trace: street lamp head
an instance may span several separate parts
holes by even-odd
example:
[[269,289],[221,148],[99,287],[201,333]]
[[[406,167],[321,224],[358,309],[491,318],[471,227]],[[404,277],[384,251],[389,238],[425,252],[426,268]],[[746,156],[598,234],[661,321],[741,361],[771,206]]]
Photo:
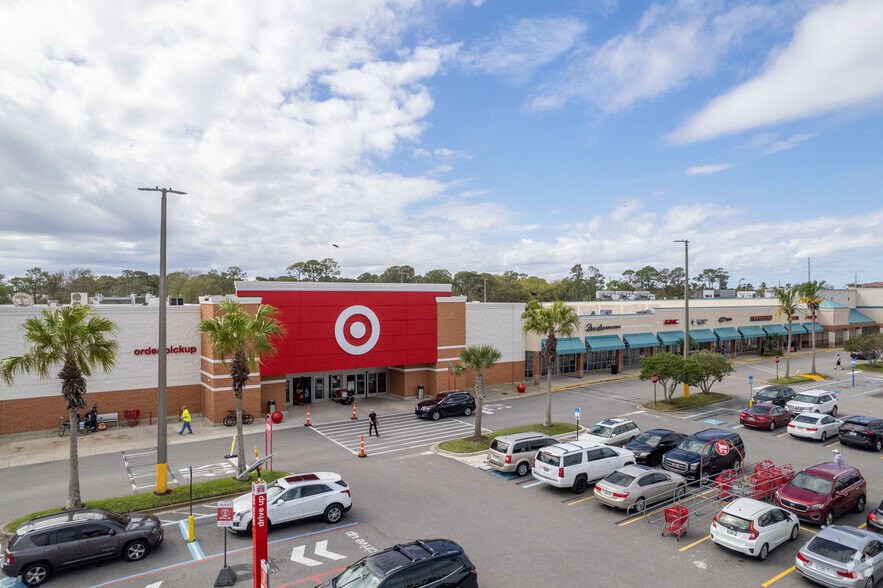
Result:
[[153,188],[138,188],[138,190],[143,191],[154,191],[161,192],[164,194],[168,193],[182,195],[186,195],[186,192],[174,190],[170,188],[159,188],[158,186]]

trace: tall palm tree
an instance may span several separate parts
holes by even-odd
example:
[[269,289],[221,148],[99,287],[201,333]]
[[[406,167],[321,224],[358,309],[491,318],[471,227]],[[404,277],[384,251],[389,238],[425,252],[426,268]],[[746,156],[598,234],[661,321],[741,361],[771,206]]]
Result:
[[501,359],[501,352],[496,348],[488,344],[468,346],[459,353],[459,362],[454,364],[452,368],[454,375],[458,376],[470,369],[475,371],[475,390],[476,406],[475,427],[472,440],[479,441],[483,439],[481,423],[483,402],[485,395],[485,384],[484,371],[494,366]]
[[788,319],[788,330],[786,350],[786,371],[785,378],[790,377],[790,353],[792,341],[792,327],[793,315],[804,310],[800,303],[800,293],[799,286],[787,288],[776,287],[774,290],[775,297],[778,301],[778,305],[775,309],[775,315],[778,319],[783,313]]
[[4,358],[0,363],[0,375],[5,383],[11,386],[17,374],[34,373],[44,380],[52,378],[50,373],[58,364],[63,366],[57,375],[62,382],[62,392],[69,412],[70,432],[69,484],[66,508],[78,508],[83,506],[79,482],[77,432],[78,412],[86,407],[86,377],[91,376],[94,368],[99,365],[105,373],[110,373],[115,365],[118,346],[116,340],[106,338],[117,331],[117,325],[109,319],[96,315],[89,305],[72,306],[42,310],[41,315],[27,319],[22,326],[24,337],[31,348],[23,355]]
[[252,370],[258,368],[261,357],[268,357],[275,353],[274,339],[284,334],[284,329],[280,322],[275,318],[276,308],[268,305],[259,305],[253,317],[241,307],[239,302],[229,299],[224,299],[218,304],[223,314],[214,318],[201,321],[199,325],[200,331],[207,334],[215,352],[226,366],[226,358],[232,355],[230,370],[236,405],[238,459],[238,473],[242,473],[246,470],[242,422],[243,391]]
[[829,287],[824,281],[808,281],[798,286],[799,290],[799,302],[805,304],[807,309],[811,313],[812,327],[811,335],[812,357],[811,373],[816,374],[816,361],[815,329],[817,313],[823,300],[823,291]]
[[550,427],[552,423],[551,416],[551,395],[552,391],[551,378],[552,372],[557,356],[557,340],[559,336],[570,336],[579,328],[580,320],[574,308],[565,304],[560,300],[556,300],[549,306],[543,306],[541,302],[535,299],[528,302],[522,316],[524,332],[532,332],[546,337],[546,344],[543,354],[545,360],[547,372],[547,399],[543,426]]

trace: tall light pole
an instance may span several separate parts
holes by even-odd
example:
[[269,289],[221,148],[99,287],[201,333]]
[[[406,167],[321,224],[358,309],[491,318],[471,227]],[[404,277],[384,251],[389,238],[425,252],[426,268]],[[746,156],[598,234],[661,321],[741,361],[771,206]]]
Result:
[[[684,281],[684,309],[685,313],[684,324],[684,329],[683,356],[685,360],[689,358],[689,348],[690,344],[689,331],[689,282],[688,259],[688,247],[689,241],[685,239],[673,241],[684,243],[685,248]],[[689,385],[684,383],[684,396],[689,398]]]
[[168,460],[167,455],[167,382],[166,357],[166,295],[166,225],[167,193],[183,195],[187,193],[169,188],[138,188],[138,190],[162,192],[161,205],[160,262],[159,279],[159,329],[158,354],[157,419],[158,424],[157,437],[157,462],[156,495],[168,494],[167,481]]

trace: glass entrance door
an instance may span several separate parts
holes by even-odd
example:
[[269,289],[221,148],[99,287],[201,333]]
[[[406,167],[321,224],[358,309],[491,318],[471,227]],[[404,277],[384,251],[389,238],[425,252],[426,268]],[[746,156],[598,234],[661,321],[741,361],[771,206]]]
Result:
[[368,384],[367,389],[368,395],[376,395],[377,391],[377,373],[368,373],[368,381],[367,379]]
[[366,373],[360,373],[356,375],[356,391],[357,395],[361,396],[365,396],[366,392]]
[[314,390],[313,395],[315,400],[319,400],[324,399],[324,377],[314,377]]

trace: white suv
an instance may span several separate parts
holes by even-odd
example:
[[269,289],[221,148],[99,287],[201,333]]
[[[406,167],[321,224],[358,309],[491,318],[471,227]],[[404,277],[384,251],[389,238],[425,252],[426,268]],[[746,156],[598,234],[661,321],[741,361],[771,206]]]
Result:
[[586,440],[607,445],[614,445],[621,446],[636,438],[641,432],[637,425],[631,420],[620,418],[611,418],[600,422],[593,426],[588,432],[586,436]]
[[[327,523],[336,523],[341,519],[344,513],[350,510],[352,503],[351,493],[347,485],[338,474],[329,472],[292,475],[278,479],[267,486],[267,514],[269,525],[275,525],[294,520],[322,516]],[[232,530],[237,533],[250,533],[252,526],[252,494],[248,493],[235,499],[233,503],[234,512]]]
[[570,488],[576,493],[583,493],[590,483],[600,480],[621,467],[635,463],[635,456],[633,452],[617,447],[611,447],[591,441],[580,440],[560,443],[538,451],[533,468],[533,478],[559,488]]
[[795,397],[786,404],[785,408],[795,415],[806,412],[811,413],[827,413],[832,416],[836,416],[838,408],[838,400],[835,392],[824,390],[807,390],[797,394]]

